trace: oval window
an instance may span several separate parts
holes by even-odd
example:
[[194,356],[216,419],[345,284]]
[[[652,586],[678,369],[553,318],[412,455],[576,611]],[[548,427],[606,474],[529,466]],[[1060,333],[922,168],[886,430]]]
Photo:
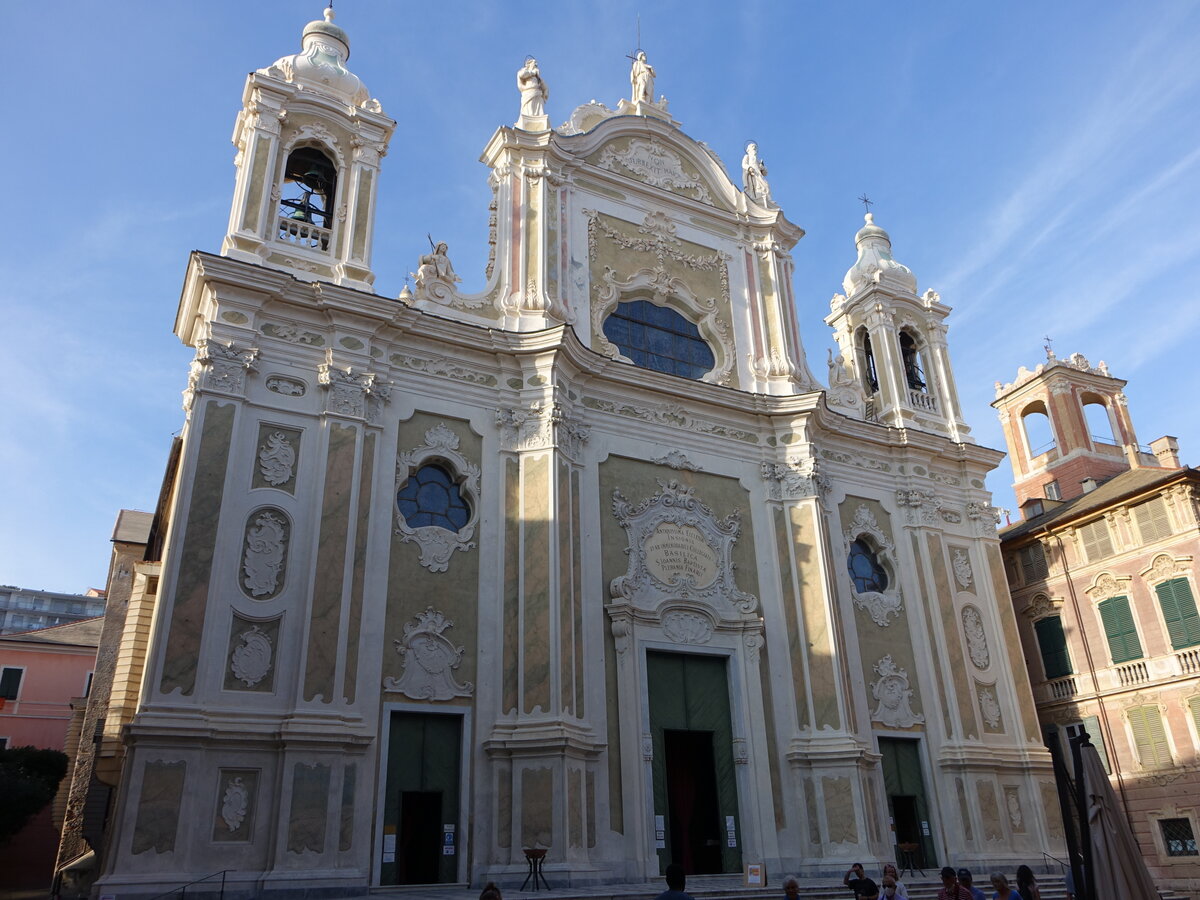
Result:
[[397,503],[406,523],[413,528],[434,526],[457,532],[467,524],[470,518],[470,508],[467,501],[447,470],[436,464],[427,464],[413,472],[397,494]]
[[888,583],[887,574],[870,546],[861,538],[851,542],[848,560],[848,570],[856,592],[861,593],[873,592],[880,593],[886,590]]

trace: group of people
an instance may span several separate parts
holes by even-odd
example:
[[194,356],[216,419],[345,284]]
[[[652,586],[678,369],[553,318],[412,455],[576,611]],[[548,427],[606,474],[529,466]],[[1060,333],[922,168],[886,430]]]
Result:
[[[854,900],[877,900],[896,897],[907,898],[908,893],[894,864],[885,864],[879,884],[867,876],[861,863],[855,863],[845,874],[843,884],[853,892]],[[990,900],[1042,900],[1037,880],[1029,866],[1021,865],[1017,869],[1015,886],[1011,885],[1006,874],[994,872],[990,877],[991,886],[995,889]],[[938,900],[988,900],[987,892],[974,886],[972,874],[969,869],[946,866],[940,872],[943,887],[938,894]],[[783,881],[786,900],[796,900],[799,893],[799,882],[793,875]]]

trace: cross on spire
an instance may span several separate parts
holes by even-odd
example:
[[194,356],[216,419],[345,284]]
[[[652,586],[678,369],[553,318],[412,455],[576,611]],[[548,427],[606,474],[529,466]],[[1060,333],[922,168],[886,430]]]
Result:
[[873,203],[869,198],[865,193],[857,199],[864,204],[865,211],[868,213],[870,212],[870,208]]
[[1052,347],[1052,339],[1048,336],[1044,336],[1044,348],[1047,359],[1053,359],[1054,355]]

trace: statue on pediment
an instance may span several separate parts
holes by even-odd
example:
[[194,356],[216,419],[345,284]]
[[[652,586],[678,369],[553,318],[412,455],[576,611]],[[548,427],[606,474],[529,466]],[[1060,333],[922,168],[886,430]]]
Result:
[[539,67],[535,58],[529,56],[517,74],[517,84],[521,98],[521,106],[520,113],[522,117],[539,117],[545,115],[545,103],[548,99],[549,94],[547,85],[541,76]]
[[644,51],[638,50],[632,64],[630,77],[632,89],[632,103],[641,102],[652,105],[653,101],[655,75],[655,70],[648,62]]
[[757,144],[751,140],[746,147],[746,152],[742,161],[743,182],[745,194],[761,204],[770,205],[770,189],[766,178],[767,174],[767,168],[759,156]]

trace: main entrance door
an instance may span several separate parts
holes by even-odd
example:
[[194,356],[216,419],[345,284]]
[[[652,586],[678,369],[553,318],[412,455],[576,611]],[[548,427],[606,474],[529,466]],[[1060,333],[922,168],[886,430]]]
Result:
[[[937,859],[931,836],[930,815],[922,775],[919,741],[910,739],[881,738],[879,744],[882,759],[881,763],[890,816],[894,825],[895,858],[899,861],[910,860],[919,868],[937,868]],[[908,857],[902,847],[913,847]]]
[[392,713],[389,742],[381,866],[381,884],[425,884],[457,881],[460,833],[458,828],[461,728],[462,719],[459,715],[406,713]]
[[647,654],[647,677],[653,751],[654,813],[663,820],[663,847],[658,850],[661,872],[672,861],[681,864],[688,875],[741,871],[741,838],[735,778],[726,661],[724,657],[652,652]]

